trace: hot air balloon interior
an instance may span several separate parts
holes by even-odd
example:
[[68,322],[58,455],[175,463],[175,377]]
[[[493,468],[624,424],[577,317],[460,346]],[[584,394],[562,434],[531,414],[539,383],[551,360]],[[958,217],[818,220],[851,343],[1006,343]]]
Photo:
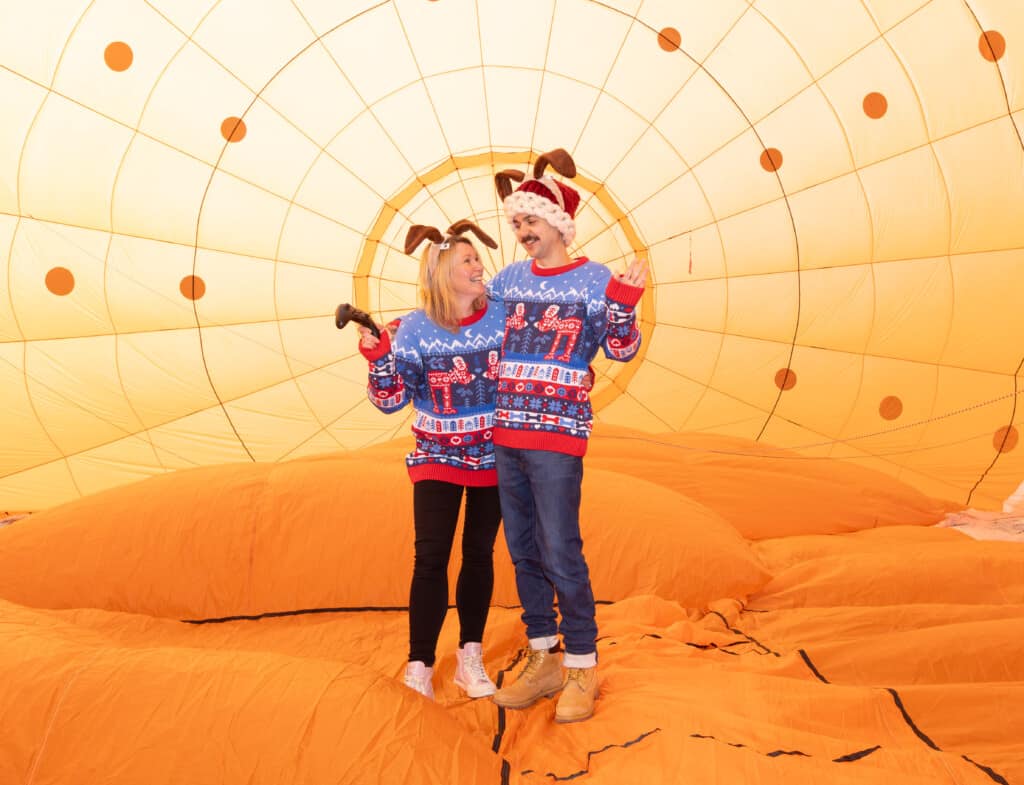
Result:
[[[1024,785],[1024,11],[1018,0],[258,0],[1,0],[0,34],[0,782],[133,784],[380,783],[955,783]],[[404,458],[413,444],[414,409],[385,415],[367,397],[368,364],[357,348],[359,318],[380,326],[417,308],[419,261],[402,247],[408,229],[472,219],[497,245],[476,244],[488,280],[527,255],[510,226],[494,178],[560,148],[572,155],[575,177],[547,172],[580,193],[569,252],[622,274],[634,258],[649,264],[635,313],[641,346],[630,362],[592,361],[593,430],[585,456],[580,527],[597,609],[600,694],[586,722],[555,723],[555,697],[515,711],[456,687],[458,547],[448,567],[452,602],[439,637],[432,701],[403,685],[414,539],[412,487]],[[520,670],[526,639],[513,562],[499,532],[482,664],[500,688]]]

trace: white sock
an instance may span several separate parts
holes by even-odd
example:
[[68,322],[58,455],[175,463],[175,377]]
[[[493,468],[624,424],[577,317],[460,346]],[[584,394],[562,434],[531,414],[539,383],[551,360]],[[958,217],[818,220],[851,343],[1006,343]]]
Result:
[[578,654],[564,653],[562,665],[567,668],[591,668],[596,667],[597,661],[597,656],[595,651],[587,654]]
[[532,650],[548,650],[557,644],[558,640],[556,635],[537,638],[530,638],[529,643]]

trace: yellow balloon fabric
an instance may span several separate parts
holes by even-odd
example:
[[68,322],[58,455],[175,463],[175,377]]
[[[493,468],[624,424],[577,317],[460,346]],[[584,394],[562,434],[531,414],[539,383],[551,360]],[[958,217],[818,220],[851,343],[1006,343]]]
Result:
[[331,327],[334,307],[347,300],[385,321],[416,306],[416,262],[403,254],[400,239],[412,223],[440,226],[471,216],[500,244],[481,251],[491,274],[519,256],[492,185],[496,170],[526,167],[542,151],[564,146],[576,160],[581,200],[573,249],[620,271],[634,255],[650,259],[650,284],[640,307],[645,347],[631,364],[598,363],[594,400],[599,422],[652,434],[707,433],[873,468],[935,497],[993,510],[1024,478],[1018,401],[1024,352],[1024,57],[1024,7],[994,0],[866,0],[688,3],[544,0],[530,6],[450,0],[244,2],[239,0],[9,3],[0,34],[0,264],[6,295],[0,298],[0,510],[32,511],[171,470],[236,461],[271,462],[386,442],[407,430],[408,419],[383,417],[364,400],[365,368],[352,336]]

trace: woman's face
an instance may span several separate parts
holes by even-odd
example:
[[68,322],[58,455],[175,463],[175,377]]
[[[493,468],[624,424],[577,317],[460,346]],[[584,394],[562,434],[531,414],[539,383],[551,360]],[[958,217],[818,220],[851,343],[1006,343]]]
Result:
[[485,294],[485,288],[483,280],[484,269],[475,249],[471,244],[464,242],[457,242],[454,248],[451,262],[452,268],[452,285],[454,293],[458,296],[474,299]]

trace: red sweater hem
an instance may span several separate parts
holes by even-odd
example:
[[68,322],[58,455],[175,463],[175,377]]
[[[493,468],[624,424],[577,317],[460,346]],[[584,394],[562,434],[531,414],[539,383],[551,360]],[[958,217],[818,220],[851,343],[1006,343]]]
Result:
[[433,480],[471,487],[488,487],[497,485],[497,473],[495,469],[473,470],[458,468],[435,463],[427,463],[408,467],[409,476],[413,483],[423,480]]
[[579,457],[583,457],[587,451],[588,439],[557,433],[503,428],[495,427],[493,431],[493,444],[511,448],[541,450],[557,452]]

